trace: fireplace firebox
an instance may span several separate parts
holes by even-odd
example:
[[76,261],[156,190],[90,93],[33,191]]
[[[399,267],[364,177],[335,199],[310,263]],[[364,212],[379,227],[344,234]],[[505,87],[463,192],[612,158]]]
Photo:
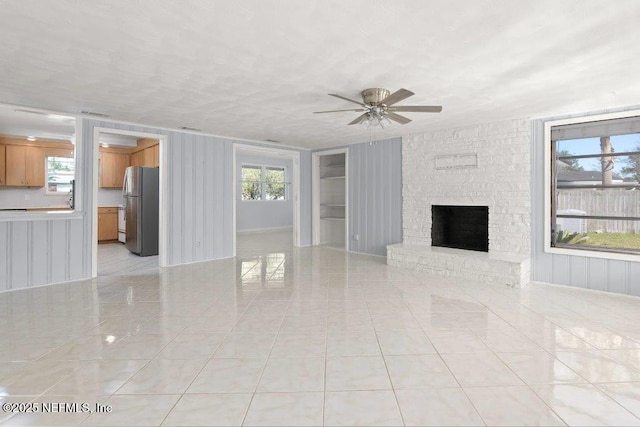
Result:
[[463,206],[441,205],[432,205],[432,230],[431,234],[432,242],[432,246],[445,247],[478,251],[488,252],[489,247],[488,228],[488,206]]

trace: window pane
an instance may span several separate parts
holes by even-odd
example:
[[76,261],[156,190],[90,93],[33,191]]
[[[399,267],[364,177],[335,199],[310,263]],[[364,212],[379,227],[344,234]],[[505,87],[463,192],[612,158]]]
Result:
[[72,181],[75,175],[75,161],[73,158],[57,157],[47,157],[47,192],[61,193],[66,194],[72,190]]
[[258,181],[258,183],[261,179],[261,167],[255,166],[243,166],[242,169],[242,180],[254,181]]
[[[611,120],[607,127],[597,127],[592,123],[570,125],[565,132],[556,131],[556,136],[566,135],[567,139],[554,141],[556,153],[555,165],[554,199],[553,204],[555,216],[552,220],[552,246],[618,252],[640,252],[640,222],[633,219],[640,217],[640,153],[619,156],[615,154],[640,152],[640,136],[637,132],[636,119],[627,134],[620,132],[616,135],[606,135],[598,136],[594,129],[612,129],[628,118],[621,120]],[[630,218],[621,220],[598,218],[585,218],[594,216]],[[594,156],[583,158],[565,158],[571,156]],[[585,138],[581,134],[590,136]]]
[[[560,140],[556,141],[556,151],[558,156],[567,155],[576,155],[597,154],[601,154],[601,141],[599,137],[589,138],[567,140]],[[612,152],[620,153],[625,152],[639,151],[640,143],[640,134],[636,134],[616,135],[609,138],[612,150]]]
[[266,198],[269,200],[285,200],[285,172],[284,168],[280,168],[268,167],[266,170]]
[[554,242],[556,247],[567,247],[579,249],[587,249],[596,250],[600,248],[606,250],[618,250],[628,252],[636,252],[640,253],[640,221],[605,220],[591,219],[557,218],[557,227],[560,231],[554,233]]
[[614,185],[626,186],[639,184],[640,176],[640,154],[626,156],[604,156],[576,159],[564,159],[556,161],[556,177],[558,188],[582,186]]
[[559,188],[556,193],[556,212],[559,216],[563,214],[576,215],[603,216],[630,217],[640,217],[640,192],[636,189],[619,189],[615,188],[597,189],[571,189]]
[[242,166],[242,200],[260,200],[262,197],[261,173],[262,171],[261,167],[249,166]]

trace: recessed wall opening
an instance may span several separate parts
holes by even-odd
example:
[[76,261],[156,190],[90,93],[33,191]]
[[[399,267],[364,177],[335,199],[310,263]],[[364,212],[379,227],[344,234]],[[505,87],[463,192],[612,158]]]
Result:
[[488,252],[489,247],[488,224],[488,206],[463,206],[441,205],[432,205],[432,246],[445,247],[478,251]]

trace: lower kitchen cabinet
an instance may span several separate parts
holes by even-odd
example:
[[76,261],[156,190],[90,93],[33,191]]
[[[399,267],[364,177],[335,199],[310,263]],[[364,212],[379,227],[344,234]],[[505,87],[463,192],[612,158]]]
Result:
[[98,242],[107,241],[114,241],[118,239],[118,207],[98,207]]

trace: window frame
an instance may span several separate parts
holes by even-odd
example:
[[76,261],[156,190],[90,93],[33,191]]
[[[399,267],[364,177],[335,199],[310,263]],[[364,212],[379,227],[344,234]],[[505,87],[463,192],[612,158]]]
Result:
[[640,254],[626,252],[622,249],[610,249],[599,247],[592,249],[582,249],[552,246],[551,236],[555,213],[553,203],[556,187],[553,179],[555,174],[554,143],[551,136],[553,128],[558,126],[584,123],[585,124],[598,121],[637,117],[640,121],[640,110],[630,110],[614,113],[578,117],[544,122],[544,244],[544,253],[577,256],[591,258],[611,259],[629,261],[640,261]]
[[[289,168],[284,165],[262,164],[252,163],[241,163],[239,181],[239,201],[244,202],[286,202],[290,201],[289,186],[290,183],[288,179],[289,175]],[[245,181],[243,178],[243,170],[245,167],[250,168],[261,168],[260,191],[261,199],[244,199],[242,196],[242,186]],[[270,199],[266,198],[267,191],[266,190],[266,170],[270,168],[273,169],[282,169],[284,173],[285,194],[283,199]]]
[[45,154],[45,196],[65,196],[69,195],[70,191],[64,192],[54,192],[49,190],[49,158],[64,158],[72,160],[74,168],[73,173],[73,177],[72,181],[76,180],[76,159],[73,157],[62,157],[53,155],[51,156]]

